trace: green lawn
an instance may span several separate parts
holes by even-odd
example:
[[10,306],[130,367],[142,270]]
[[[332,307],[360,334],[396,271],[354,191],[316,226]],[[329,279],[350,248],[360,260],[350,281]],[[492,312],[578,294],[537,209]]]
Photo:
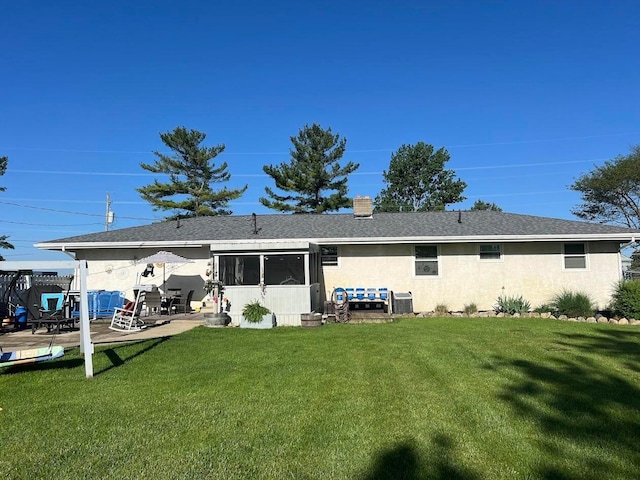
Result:
[[209,329],[202,327],[170,339],[98,348],[94,357],[95,379],[85,380],[83,363],[78,350],[68,351],[63,359],[26,368],[5,369],[0,376],[0,475],[4,478],[141,478],[160,479],[197,478],[452,479],[591,479],[640,477],[640,328],[537,319],[448,319],[414,319],[379,325],[328,325],[318,329],[282,328],[271,330]]

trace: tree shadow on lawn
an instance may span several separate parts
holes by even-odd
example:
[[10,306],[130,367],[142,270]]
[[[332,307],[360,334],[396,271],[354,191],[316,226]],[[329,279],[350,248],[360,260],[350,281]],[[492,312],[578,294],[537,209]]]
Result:
[[[640,387],[628,380],[629,376],[637,378],[638,364],[638,342],[636,334],[631,332],[610,331],[592,335],[561,334],[563,339],[557,343],[562,348],[549,351],[564,351],[563,357],[555,353],[541,360],[495,358],[490,368],[503,373],[508,382],[498,397],[509,404],[519,415],[534,420],[542,433],[540,443],[549,464],[539,468],[538,475],[544,479],[623,478],[638,478],[640,470],[640,451],[637,447],[640,441]],[[592,358],[593,352],[615,361],[617,365],[601,365]],[[578,466],[589,466],[578,475],[574,469]],[[591,452],[586,458],[584,450]]]
[[557,342],[560,345],[579,349],[588,353],[595,352],[606,354],[607,356],[614,357],[623,365],[627,368],[636,372],[640,372],[640,332],[620,330],[607,329],[591,335],[577,334],[560,334],[560,336],[566,340]]
[[462,466],[456,461],[453,443],[449,436],[442,434],[437,434],[432,440],[430,452],[421,452],[414,440],[408,440],[386,449],[378,453],[370,469],[361,476],[364,480],[393,480],[397,479],[410,480],[432,479],[437,480],[441,479],[460,480],[475,480],[481,477]]

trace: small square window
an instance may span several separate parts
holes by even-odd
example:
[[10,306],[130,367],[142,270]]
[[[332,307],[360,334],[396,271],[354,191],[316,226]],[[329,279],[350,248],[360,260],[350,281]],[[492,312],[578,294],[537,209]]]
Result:
[[338,266],[338,246],[321,246],[321,262],[322,266]]
[[415,247],[415,275],[420,276],[428,275],[429,276],[436,276],[439,274],[438,255],[438,249],[436,245],[423,245]]
[[564,245],[564,269],[586,269],[586,249],[584,243],[568,243]]
[[479,248],[479,258],[482,260],[500,260],[502,255],[501,246],[500,244],[481,244]]

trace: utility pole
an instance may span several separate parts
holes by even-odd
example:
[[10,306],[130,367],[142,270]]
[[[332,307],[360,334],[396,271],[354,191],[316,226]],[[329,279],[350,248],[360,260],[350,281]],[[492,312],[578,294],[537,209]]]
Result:
[[108,192],[106,195],[106,203],[105,224],[105,231],[109,231],[109,226],[112,222],[113,224],[114,216],[114,215],[110,208],[111,204],[110,196]]

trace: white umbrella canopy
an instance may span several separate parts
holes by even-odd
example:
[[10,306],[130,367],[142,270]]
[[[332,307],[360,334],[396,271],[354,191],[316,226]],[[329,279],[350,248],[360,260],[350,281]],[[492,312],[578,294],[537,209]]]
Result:
[[189,263],[193,263],[193,261],[189,259],[173,253],[169,251],[160,251],[152,255],[139,259],[138,262],[148,264],[162,264],[163,272],[163,292],[165,288],[165,265],[168,263],[174,264]]

